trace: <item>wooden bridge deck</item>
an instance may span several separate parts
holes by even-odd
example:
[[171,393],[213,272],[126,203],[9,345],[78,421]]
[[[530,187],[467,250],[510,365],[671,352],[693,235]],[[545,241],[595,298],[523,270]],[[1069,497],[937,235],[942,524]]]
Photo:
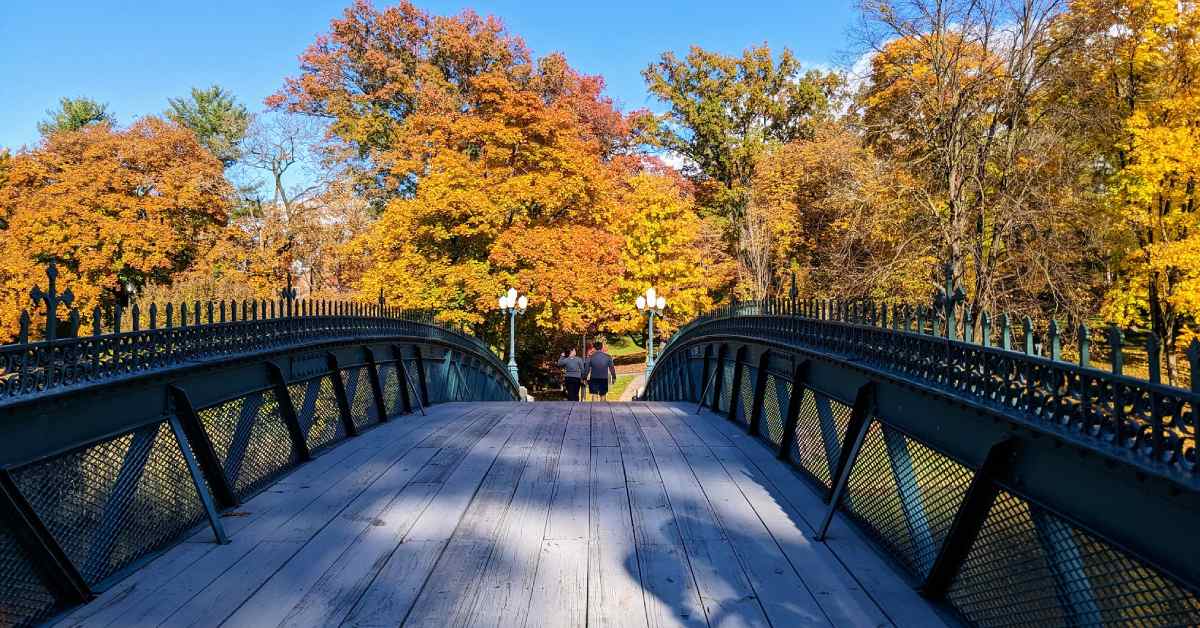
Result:
[[223,518],[233,542],[216,546],[208,529],[177,545],[59,622],[71,626],[333,626],[775,626],[935,626],[944,622],[856,533],[837,520],[826,545],[809,540],[826,507],[816,493],[760,444],[723,419],[674,404],[495,403],[438,405],[425,417],[405,417],[380,426],[317,457]]

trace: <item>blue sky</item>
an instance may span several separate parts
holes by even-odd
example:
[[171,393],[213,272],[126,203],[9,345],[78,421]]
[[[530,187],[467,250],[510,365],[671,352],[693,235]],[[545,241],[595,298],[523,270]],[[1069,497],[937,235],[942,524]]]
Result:
[[[0,146],[16,147],[37,142],[36,124],[61,96],[85,95],[107,103],[122,123],[165,109],[167,97],[186,95],[191,87],[219,84],[235,93],[252,110],[260,110],[262,99],[277,89],[284,77],[297,73],[297,56],[351,0],[200,0],[196,2],[92,0],[0,0]],[[539,55],[560,50],[579,71],[605,76],[609,94],[627,109],[657,106],[647,95],[639,72],[665,50],[685,51],[692,44],[729,53],[766,41],[774,48],[789,46],[802,61],[833,67],[852,53],[845,39],[854,17],[849,0],[624,1],[619,0],[547,2],[538,0],[469,3],[426,0],[416,4],[432,13],[449,14],[470,7],[482,14],[496,14]]]

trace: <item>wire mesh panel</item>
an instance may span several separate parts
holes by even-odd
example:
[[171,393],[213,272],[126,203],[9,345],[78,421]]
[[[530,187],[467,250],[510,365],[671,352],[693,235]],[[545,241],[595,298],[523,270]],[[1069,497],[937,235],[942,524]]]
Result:
[[342,422],[332,382],[327,375],[289,386],[293,400],[300,400],[297,413],[302,432],[311,451],[315,451],[345,437],[345,428]]
[[361,430],[379,421],[378,414],[373,397],[367,366],[345,369],[341,374],[350,406],[352,421]]
[[780,444],[784,428],[784,420],[787,410],[787,405],[791,392],[791,383],[768,371],[763,401],[762,413],[758,428],[760,436],[777,446]]
[[280,413],[275,395],[264,391],[198,411],[202,425],[212,444],[215,452],[234,491],[240,498],[256,493],[298,462],[292,441]]
[[381,387],[385,406],[391,416],[398,415],[403,412],[403,401],[400,389],[399,371],[395,364],[383,364],[378,366]]
[[922,577],[927,574],[950,527],[973,475],[970,469],[878,422],[873,422],[851,474],[845,500],[847,511],[890,553],[914,575]]
[[95,584],[142,557],[170,543],[178,536],[202,520],[205,514],[178,444],[168,423],[164,421],[51,459],[24,466],[13,472],[14,482],[88,584]]
[[810,389],[805,389],[798,414],[796,432],[789,455],[792,462],[796,464],[817,482],[827,488],[831,487],[833,467],[838,458],[852,409],[848,406]]
[[38,624],[50,618],[57,610],[55,597],[44,585],[33,569],[30,559],[25,553],[10,530],[0,523],[0,626],[30,626]]
[[718,409],[723,412],[728,411],[730,407],[733,388],[733,378],[734,364],[732,360],[727,359],[722,361],[722,377],[720,395],[718,403]]
[[740,406],[737,411],[737,419],[744,424],[748,424],[752,411],[754,388],[757,375],[757,368],[748,365],[743,367],[739,398],[740,402]]
[[1200,626],[1200,600],[1196,595],[1094,536],[1008,492],[1000,493],[948,594],[951,604],[966,621],[979,626],[1087,626],[1110,625],[1151,626]]

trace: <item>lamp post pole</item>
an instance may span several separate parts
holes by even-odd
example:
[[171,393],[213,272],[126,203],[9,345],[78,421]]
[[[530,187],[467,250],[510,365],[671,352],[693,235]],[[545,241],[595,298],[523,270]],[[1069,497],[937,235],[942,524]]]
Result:
[[515,323],[517,315],[525,312],[529,301],[525,295],[518,296],[516,288],[509,288],[506,294],[500,297],[498,301],[500,310],[507,313],[509,317],[509,350],[508,369],[514,381],[519,383],[517,363],[515,357]]
[[645,375],[645,380],[648,385],[651,372],[655,366],[654,343],[654,318],[661,315],[666,306],[665,298],[657,294],[655,288],[649,287],[644,296],[638,296],[636,303],[637,308],[647,316],[648,326],[647,357]]

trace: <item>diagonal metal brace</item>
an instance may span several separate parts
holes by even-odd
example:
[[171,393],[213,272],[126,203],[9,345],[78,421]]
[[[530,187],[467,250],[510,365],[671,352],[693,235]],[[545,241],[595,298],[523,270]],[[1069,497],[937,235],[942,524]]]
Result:
[[853,467],[870,427],[875,395],[873,383],[868,383],[858,389],[844,440],[853,440],[850,447],[842,445],[829,501],[829,508],[816,536],[816,540],[824,541],[828,529],[844,495]]
[[20,492],[8,469],[0,469],[0,517],[30,559],[31,564],[60,605],[68,607],[88,602],[93,596],[87,583],[69,559]]

